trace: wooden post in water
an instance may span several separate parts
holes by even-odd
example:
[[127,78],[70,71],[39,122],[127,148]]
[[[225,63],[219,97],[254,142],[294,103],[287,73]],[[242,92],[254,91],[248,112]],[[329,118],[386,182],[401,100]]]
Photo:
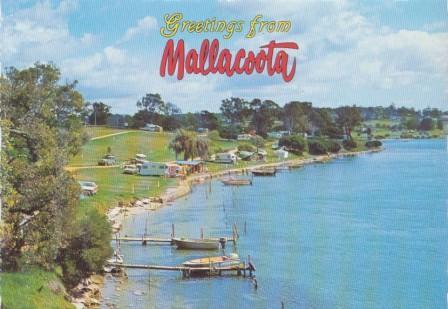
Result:
[[248,255],[248,260],[249,270],[249,274],[251,278],[252,276],[252,272],[251,261],[251,257],[252,256]]
[[248,234],[247,233],[247,223],[245,220],[244,225],[244,235]]
[[175,227],[173,222],[171,229],[172,227],[171,238],[173,238],[175,237]]
[[201,239],[203,239],[204,238],[203,227],[201,227],[200,234]]

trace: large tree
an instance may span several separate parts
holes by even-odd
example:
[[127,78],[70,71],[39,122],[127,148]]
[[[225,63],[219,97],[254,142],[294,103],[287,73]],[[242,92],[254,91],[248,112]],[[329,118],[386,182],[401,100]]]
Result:
[[289,131],[294,132],[305,132],[309,130],[310,126],[310,119],[312,108],[312,103],[308,102],[302,102],[294,101],[289,103],[285,104],[283,111],[283,121],[285,126]]
[[89,124],[96,125],[105,125],[107,122],[108,117],[111,115],[110,111],[111,107],[102,102],[94,102],[92,103],[86,103],[86,107],[89,111],[89,117],[88,115]]
[[336,122],[338,125],[343,131],[347,136],[347,137],[350,141],[352,138],[351,131],[352,133],[353,128],[361,123],[362,119],[361,115],[358,108],[355,106],[344,106],[336,109],[337,119],[336,117]]
[[[3,212],[2,241],[1,245],[3,270],[18,270],[25,266],[33,265],[51,269],[65,261],[60,252],[73,240],[69,232],[76,214],[80,190],[79,185],[64,168],[70,157],[78,152],[83,141],[81,114],[85,105],[81,94],[75,90],[76,83],[59,84],[60,72],[53,64],[37,64],[30,68],[22,70],[9,68],[0,80],[0,107],[2,115],[2,128],[4,132],[2,159],[2,184]],[[86,243],[82,249],[95,249],[98,259],[103,261],[110,252],[107,238],[103,242],[94,244],[94,248]],[[80,250],[75,258],[82,261],[85,257]],[[95,236],[86,232],[84,240]]]
[[251,100],[250,106],[252,114],[251,125],[258,135],[265,137],[267,136],[268,131],[272,129],[274,122],[278,117],[280,110],[279,106],[273,101],[269,100],[262,101],[258,99]]
[[193,159],[198,156],[202,158],[202,159],[206,159],[208,152],[208,141],[204,139],[200,138],[193,132],[183,130],[179,130],[174,138],[169,145],[169,149],[174,150],[177,159],[179,154],[183,153],[183,159],[186,160]]
[[232,97],[229,99],[222,100],[222,103],[220,109],[224,117],[232,124],[237,124],[243,122],[247,118],[250,113],[249,104],[246,100],[236,97]]

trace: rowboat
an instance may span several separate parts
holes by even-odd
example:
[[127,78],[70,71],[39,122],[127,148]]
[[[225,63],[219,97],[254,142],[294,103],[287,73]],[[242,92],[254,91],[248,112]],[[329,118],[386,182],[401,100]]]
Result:
[[222,179],[221,182],[225,185],[252,185],[252,180],[248,179],[239,178],[241,179],[233,178],[229,178],[227,179]]
[[251,171],[254,176],[275,176],[276,174],[276,169],[274,168],[267,168],[263,169],[254,169]]
[[204,250],[218,250],[220,247],[220,241],[217,239],[196,239],[178,238],[174,238],[172,239],[173,243],[177,246],[177,249],[183,249]]
[[205,257],[191,260],[187,261],[182,264],[183,266],[192,267],[210,267],[208,266],[217,267],[224,267],[229,266],[240,265],[241,261],[237,254],[230,254],[229,256],[225,256]]

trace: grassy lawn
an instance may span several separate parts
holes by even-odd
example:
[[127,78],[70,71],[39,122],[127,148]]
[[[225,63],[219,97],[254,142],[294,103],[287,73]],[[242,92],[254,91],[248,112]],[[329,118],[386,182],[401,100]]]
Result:
[[56,294],[51,290],[49,288],[49,284],[56,286],[63,286],[55,274],[38,270],[33,271],[14,273],[1,273],[0,276],[1,296],[3,304],[2,308],[41,308],[45,309],[50,308],[61,309],[68,308],[74,308],[69,302],[65,300],[62,293]]
[[96,207],[101,213],[105,213],[108,209],[117,206],[118,201],[128,201],[134,198],[142,198],[160,195],[166,188],[177,184],[177,179],[134,175],[129,175],[123,174],[121,168],[100,168],[98,169],[80,169],[72,172],[75,178],[79,180],[88,180],[96,182],[99,187],[98,192],[95,196],[89,197],[82,199],[80,203],[81,207]]
[[168,149],[168,145],[173,137],[173,134],[165,133],[153,133],[142,131],[138,131],[97,140],[90,141],[85,145],[80,153],[72,159],[69,165],[72,166],[90,166],[97,165],[98,160],[107,152],[108,147],[111,147],[112,152],[120,162],[133,158],[137,153],[141,153],[147,155],[147,159],[151,161],[170,161],[175,159],[174,153]]

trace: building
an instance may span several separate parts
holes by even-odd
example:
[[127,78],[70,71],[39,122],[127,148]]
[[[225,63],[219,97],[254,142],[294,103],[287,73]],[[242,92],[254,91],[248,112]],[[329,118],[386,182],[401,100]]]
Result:
[[187,175],[195,173],[201,173],[205,172],[205,162],[198,160],[179,161],[181,160],[175,162],[177,163],[175,164],[179,165],[184,175]]

